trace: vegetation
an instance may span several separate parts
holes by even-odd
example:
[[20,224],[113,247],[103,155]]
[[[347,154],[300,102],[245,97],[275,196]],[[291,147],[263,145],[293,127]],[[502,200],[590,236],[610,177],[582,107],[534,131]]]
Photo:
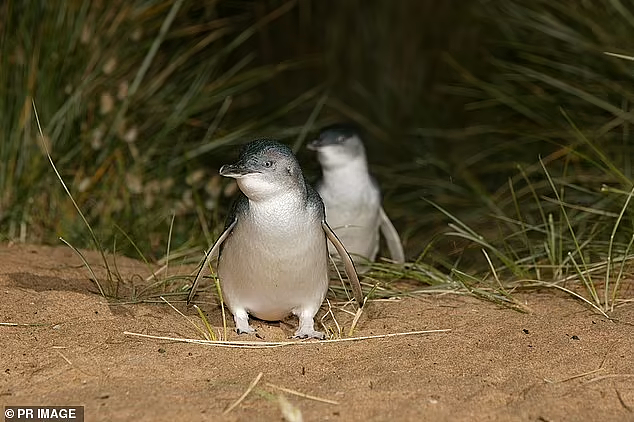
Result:
[[407,278],[436,289],[460,289],[520,308],[512,293],[518,287],[556,287],[584,299],[599,312],[608,312],[632,294],[631,265],[634,224],[631,209],[632,181],[631,103],[634,98],[633,15],[628,1],[508,0],[365,2],[351,0],[334,4],[309,0],[205,3],[176,0],[133,2],[68,1],[60,8],[46,2],[9,0],[0,6],[5,22],[1,25],[0,100],[4,112],[0,118],[0,233],[5,240],[54,243],[59,236],[78,248],[96,246],[49,165],[35,128],[32,101],[37,105],[46,147],[102,247],[158,260],[170,247],[195,262],[202,246],[210,243],[217,235],[236,186],[216,175],[218,167],[235,156],[236,144],[269,135],[293,145],[310,178],[318,174],[314,158],[301,145],[319,126],[338,120],[353,120],[365,128],[370,160],[385,192],[386,207],[403,235],[411,262],[403,269],[379,262],[369,281],[375,295],[414,294],[421,286],[397,289],[391,280]]

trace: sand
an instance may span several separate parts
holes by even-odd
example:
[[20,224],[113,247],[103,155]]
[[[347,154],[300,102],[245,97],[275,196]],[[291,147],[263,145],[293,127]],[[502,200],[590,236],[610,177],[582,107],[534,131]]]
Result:
[[[607,319],[572,297],[552,291],[517,293],[530,312],[521,313],[464,295],[447,294],[369,303],[353,336],[368,336],[424,330],[450,329],[446,332],[344,342],[306,344],[265,349],[226,348],[128,336],[124,332],[183,338],[203,338],[188,320],[165,304],[110,304],[100,296],[78,257],[67,247],[0,245],[0,400],[1,405],[84,405],[86,421],[256,420],[283,421],[278,395],[282,394],[309,421],[634,421],[634,303],[623,304]],[[254,322],[262,339],[229,333],[229,340],[286,341],[295,329],[295,319],[277,323]],[[131,259],[117,258],[120,275],[141,285],[148,268]],[[222,327],[222,315],[208,288],[197,299],[214,327]],[[243,394],[261,372],[260,380],[247,397],[227,414],[222,413]],[[345,330],[351,326],[352,316],[335,306],[336,319]],[[196,310],[175,299],[174,305],[201,326]],[[336,403],[330,403],[281,392],[277,386]],[[87,253],[90,262],[99,263],[97,254]],[[325,323],[334,328],[331,317]]]

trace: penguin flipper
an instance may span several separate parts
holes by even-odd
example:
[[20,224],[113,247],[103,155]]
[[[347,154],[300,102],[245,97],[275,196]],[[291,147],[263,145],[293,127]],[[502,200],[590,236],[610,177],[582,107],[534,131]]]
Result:
[[324,219],[321,221],[322,227],[329,241],[334,245],[337,250],[342,262],[343,262],[346,274],[351,285],[354,297],[360,307],[362,307],[364,303],[364,298],[358,276],[352,260],[349,254],[342,243]]
[[234,218],[232,222],[226,226],[226,228],[206,254],[200,267],[198,271],[187,298],[187,305],[191,302],[194,297],[199,283],[202,278],[204,269],[205,269],[208,263],[219,251],[221,245],[227,238],[236,224],[238,219],[234,215]]
[[403,247],[398,233],[381,206],[379,215],[380,221],[380,229],[386,241],[392,260],[399,264],[401,264],[405,262]]

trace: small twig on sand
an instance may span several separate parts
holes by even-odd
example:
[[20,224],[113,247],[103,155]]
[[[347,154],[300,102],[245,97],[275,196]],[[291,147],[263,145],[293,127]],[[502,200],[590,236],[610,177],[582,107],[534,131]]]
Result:
[[283,387],[270,383],[266,383],[267,386],[277,389],[284,392],[304,398],[316,401],[335,405],[339,405],[339,402],[314,396],[303,393],[290,389]]
[[12,323],[0,322],[0,326],[20,327],[27,327],[42,326],[46,326],[51,324],[45,323]]
[[602,367],[597,368],[597,369],[579,374],[574,375],[564,379],[555,381],[545,378],[544,379],[545,382],[554,384],[566,382],[575,379],[587,376],[598,372],[603,370],[603,367]]
[[352,335],[365,308],[365,303],[367,300],[367,296],[364,302],[364,306],[360,306],[357,310],[348,333],[349,336],[353,336]]
[[263,374],[261,371],[257,376],[252,382],[247,389],[240,397],[239,399],[226,409],[223,413],[223,416],[227,414],[236,407],[244,400],[257,384],[260,380],[262,378]]
[[586,382],[586,384],[599,381],[601,380],[615,378],[629,378],[634,377],[634,374],[609,374],[607,375],[599,376],[591,379]]
[[400,336],[418,335],[425,334],[450,332],[452,329],[439,329],[437,330],[431,330],[407,332],[385,334],[361,337],[355,337],[339,339],[325,340],[305,342],[301,341],[271,342],[255,341],[213,341],[194,339],[169,337],[163,336],[156,336],[138,333],[124,331],[123,333],[125,335],[163,340],[197,344],[222,347],[245,348],[267,348],[287,346],[313,345],[317,344],[332,343],[388,338]]
[[70,365],[72,366],[72,362],[66,357],[58,350],[54,350],[59,354],[59,356],[62,358]]

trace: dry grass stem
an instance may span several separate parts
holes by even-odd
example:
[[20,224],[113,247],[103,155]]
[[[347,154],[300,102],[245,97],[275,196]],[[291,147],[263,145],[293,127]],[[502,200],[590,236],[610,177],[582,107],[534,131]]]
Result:
[[624,378],[634,378],[634,374],[607,374],[609,375],[605,375],[593,378],[587,381],[586,384],[595,382],[600,381],[605,379]]
[[588,375],[594,374],[603,370],[605,368],[601,367],[594,370],[587,372],[571,376],[567,378],[560,380],[553,381],[553,380],[548,379],[544,378],[544,381],[548,383],[556,384],[561,383],[580,378],[584,377]]
[[364,306],[359,307],[357,310],[355,315],[348,333],[348,336],[352,336],[354,331],[363,312],[364,311],[367,300],[364,300]]
[[193,305],[200,317],[210,336],[205,335],[206,340],[216,341],[218,340],[207,318],[200,308],[197,305]]
[[175,307],[162,296],[160,296],[160,299],[166,303],[168,305],[176,312],[184,318],[191,324],[192,324],[197,331],[207,340],[211,340],[205,331],[201,328],[193,321],[185,315],[179,310]]
[[406,332],[394,333],[378,335],[327,340],[303,341],[270,342],[254,341],[211,341],[195,339],[169,337],[165,336],[156,336],[139,333],[124,331],[124,335],[163,340],[205,345],[222,347],[237,348],[268,348],[288,346],[313,345],[318,344],[368,340],[373,339],[379,339],[403,336],[420,335],[425,334],[450,332],[452,329],[438,329],[436,330],[430,330]]
[[68,364],[72,366],[72,362],[66,357],[58,350],[54,350],[57,352],[55,353],[58,353],[61,358],[65,360]]
[[264,375],[261,371],[251,383],[245,392],[230,406],[224,411],[223,410],[223,415],[225,415],[229,413],[230,412],[242,402],[255,387],[263,376]]
[[[162,273],[162,272],[167,270],[168,266],[167,262],[166,264],[163,264],[160,268],[155,271],[152,272],[152,274],[146,277],[145,280],[147,282],[151,281],[152,279],[156,279],[156,277]],[[167,277],[167,272],[166,275]]]
[[632,413],[633,411],[632,407],[627,404],[623,398],[619,390],[615,387],[614,389],[618,399],[620,403],[628,412]]
[[332,308],[331,303],[329,299],[325,299],[328,307],[328,311],[322,316],[321,320],[321,324],[323,328],[327,331],[328,331],[328,329],[324,323],[324,319],[330,315],[337,329],[337,338],[341,338],[341,334],[342,332],[341,327],[338,322],[333,312],[332,313]]
[[290,389],[283,387],[270,383],[266,383],[267,386],[277,389],[284,392],[304,398],[316,401],[335,405],[339,405],[339,402],[314,396],[303,393]]
[[46,326],[51,324],[45,323],[12,323],[0,322],[0,326],[20,327],[25,327],[42,326]]

